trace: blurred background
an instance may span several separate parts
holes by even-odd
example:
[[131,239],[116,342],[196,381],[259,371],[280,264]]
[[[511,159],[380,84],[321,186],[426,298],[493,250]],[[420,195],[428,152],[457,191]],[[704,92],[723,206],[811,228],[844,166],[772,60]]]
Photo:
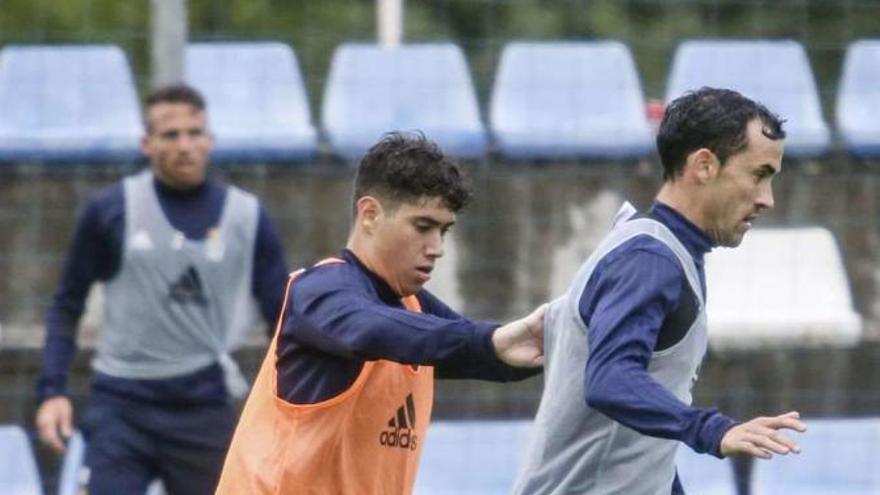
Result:
[[[858,485],[852,493],[880,493],[875,467],[880,453],[874,421],[852,423],[850,418],[880,418],[880,171],[880,0],[320,0],[2,0],[0,10],[0,422],[33,430],[34,382],[39,369],[45,311],[57,283],[79,204],[91,193],[146,165],[138,152],[140,97],[159,82],[185,78],[208,95],[208,113],[218,138],[214,172],[262,198],[280,230],[292,268],[307,265],[343,247],[348,231],[351,178],[359,152],[387,131],[421,129],[464,163],[477,195],[449,238],[443,266],[429,287],[467,317],[506,321],[563,292],[570,277],[599,241],[623,200],[648,208],[660,183],[660,165],[653,151],[653,131],[666,101],[705,84],[739,88],[788,120],[789,137],[782,175],[775,180],[776,208],[763,217],[739,252],[713,253],[708,268],[712,341],[694,400],[743,419],[795,409],[820,422],[814,448],[833,459],[837,448],[865,453],[840,462],[853,472],[792,466],[828,476],[808,479],[820,494]],[[444,426],[504,419],[496,443],[450,442],[449,449],[469,448],[459,461],[506,449],[504,424],[520,427],[534,415],[541,390],[540,377],[509,386],[466,381],[438,383],[434,417]],[[785,487],[786,473],[751,477],[745,462],[735,472],[721,467],[721,488],[692,488],[689,493],[736,493],[767,482],[756,493],[808,493]],[[72,386],[76,402],[87,401],[90,349],[100,328],[100,295],[82,327]],[[257,332],[235,356],[253,374],[265,351],[263,332]],[[59,461],[35,445],[47,494],[55,490]],[[462,485],[447,493],[495,493]],[[453,468],[432,463],[439,473]]]

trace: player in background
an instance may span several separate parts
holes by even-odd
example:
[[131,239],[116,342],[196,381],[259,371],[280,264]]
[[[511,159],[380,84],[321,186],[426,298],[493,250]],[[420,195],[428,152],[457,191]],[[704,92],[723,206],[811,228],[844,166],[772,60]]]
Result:
[[160,477],[169,493],[193,495],[213,493],[238,412],[232,397],[246,393],[246,385],[227,350],[254,323],[249,316],[255,300],[266,322],[274,322],[287,273],[282,246],[264,208],[253,195],[209,177],[207,169],[213,142],[207,126],[204,100],[197,91],[181,84],[155,90],[146,100],[146,132],[141,145],[152,166],[92,196],[80,214],[59,286],[48,312],[36,424],[42,441],[60,453],[73,430],[74,413],[65,385],[76,346],[76,330],[90,286],[97,281],[104,282],[104,322],[93,362],[90,404],[79,423],[87,443],[85,463],[90,472],[88,492],[93,495],[143,494],[151,480]]

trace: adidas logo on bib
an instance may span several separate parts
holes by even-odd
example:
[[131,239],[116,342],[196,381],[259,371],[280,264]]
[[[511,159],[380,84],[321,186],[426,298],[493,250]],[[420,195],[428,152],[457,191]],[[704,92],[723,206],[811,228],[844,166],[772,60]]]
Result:
[[388,429],[381,432],[379,439],[381,445],[389,447],[396,447],[413,450],[417,449],[417,436],[414,431],[416,418],[416,413],[412,394],[409,394],[406,399],[405,404],[400,406],[397,411],[396,415],[391,417],[387,424]]

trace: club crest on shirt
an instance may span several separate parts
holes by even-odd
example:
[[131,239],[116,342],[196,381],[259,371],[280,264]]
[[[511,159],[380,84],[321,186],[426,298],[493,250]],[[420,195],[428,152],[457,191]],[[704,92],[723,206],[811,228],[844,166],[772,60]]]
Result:
[[225,243],[218,228],[214,227],[208,231],[206,239],[206,257],[211,261],[219,261],[223,259],[225,252]]
[[178,231],[175,231],[172,236],[170,243],[171,248],[176,251],[178,251],[182,249],[185,241],[185,237],[183,233]]

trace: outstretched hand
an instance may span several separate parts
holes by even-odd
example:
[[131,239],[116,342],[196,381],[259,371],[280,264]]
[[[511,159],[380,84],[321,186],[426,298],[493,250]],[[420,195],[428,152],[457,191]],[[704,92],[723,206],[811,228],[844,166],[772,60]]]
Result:
[[722,456],[745,455],[766,459],[770,459],[774,454],[785,455],[789,453],[800,453],[800,447],[796,442],[779,432],[782,428],[802,432],[806,431],[806,426],[800,419],[799,412],[792,411],[775,417],[760,417],[733,427],[722,438],[720,449]]
[[544,316],[548,305],[544,303],[527,316],[504,325],[495,330],[492,336],[492,341],[496,354],[500,360],[512,366],[530,368],[543,366],[544,357],[544,348],[543,344],[544,328]]

